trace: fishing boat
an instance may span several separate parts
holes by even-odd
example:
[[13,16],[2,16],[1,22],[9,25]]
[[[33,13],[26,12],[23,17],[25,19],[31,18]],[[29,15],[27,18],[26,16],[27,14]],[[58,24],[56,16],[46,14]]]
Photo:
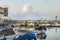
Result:
[[[33,34],[35,34],[36,38],[39,38],[40,39],[39,37],[38,34],[40,34],[41,37],[41,34],[45,34],[45,31],[47,31],[45,29],[42,29],[42,33],[41,33],[41,30],[39,30],[40,28],[38,28],[36,29],[33,27],[33,24],[29,24],[27,28],[26,27],[16,27],[12,29],[14,30],[17,36],[19,36],[19,35],[23,35],[28,33],[31,33],[32,32]],[[44,36],[44,35],[43,35]],[[46,36],[46,35],[45,36]]]
[[4,24],[0,24],[0,40],[6,39],[7,40],[12,40],[16,38],[16,35],[12,28],[7,25],[7,26]]
[[21,35],[31,32],[36,33],[40,33],[40,31],[36,30],[35,29],[32,23],[28,24],[28,27],[16,27],[12,29],[14,30],[16,34],[20,34],[21,32]]

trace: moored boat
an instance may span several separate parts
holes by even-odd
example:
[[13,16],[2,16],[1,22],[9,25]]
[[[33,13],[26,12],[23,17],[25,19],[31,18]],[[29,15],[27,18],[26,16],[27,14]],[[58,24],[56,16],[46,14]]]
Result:
[[[3,24],[1,25],[0,23],[0,40],[6,39],[7,40],[12,40],[16,38],[16,35],[14,31],[13,32],[13,28],[12,28],[7,25],[7,26]],[[4,25],[4,26],[3,27],[3,25]]]

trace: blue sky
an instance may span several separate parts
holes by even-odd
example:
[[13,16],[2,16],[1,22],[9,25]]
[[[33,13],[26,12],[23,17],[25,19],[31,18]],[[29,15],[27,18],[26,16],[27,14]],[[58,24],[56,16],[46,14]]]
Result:
[[[58,16],[59,21],[60,19],[60,0],[0,0],[0,6],[7,6],[9,9],[9,16],[13,19],[18,19],[23,20],[27,19],[25,20],[30,19],[34,19],[34,20],[42,18],[42,19],[46,19],[44,18],[49,19],[54,19],[54,16]],[[24,10],[27,10],[26,14],[25,12],[23,13]]]

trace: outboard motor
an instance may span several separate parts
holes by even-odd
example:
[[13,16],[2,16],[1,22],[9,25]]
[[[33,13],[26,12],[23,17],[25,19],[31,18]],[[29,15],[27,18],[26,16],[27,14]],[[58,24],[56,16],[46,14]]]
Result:
[[44,33],[39,33],[41,34],[37,34],[38,38],[42,39],[46,39],[47,35]]
[[37,34],[37,38],[44,39],[46,39],[47,35],[45,33],[46,29],[47,30],[45,26],[41,26],[41,27],[35,29],[40,31],[42,32]]

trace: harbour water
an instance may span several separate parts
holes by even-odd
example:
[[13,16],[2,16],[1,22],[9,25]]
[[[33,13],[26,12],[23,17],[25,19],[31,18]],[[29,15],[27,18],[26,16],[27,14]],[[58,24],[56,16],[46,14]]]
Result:
[[53,28],[47,28],[46,35],[47,33],[47,38],[44,40],[60,40],[60,28],[59,27],[55,27]]

